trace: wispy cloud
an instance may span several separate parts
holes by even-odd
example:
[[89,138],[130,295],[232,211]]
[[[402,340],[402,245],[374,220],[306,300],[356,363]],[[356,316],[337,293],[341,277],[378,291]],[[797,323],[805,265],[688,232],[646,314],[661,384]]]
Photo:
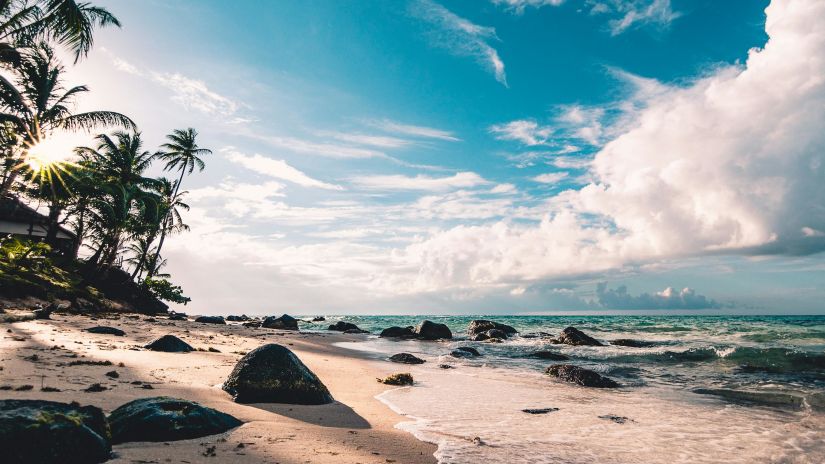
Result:
[[369,122],[369,125],[391,133],[402,134],[415,137],[438,139],[448,141],[461,141],[453,133],[439,129],[423,126],[413,125],[400,123],[384,119],[386,120],[374,121]]
[[547,173],[536,176],[532,178],[532,180],[539,183],[550,184],[555,184],[563,180],[568,177],[568,172],[555,172],[553,173]]
[[321,132],[321,135],[325,135],[341,141],[362,145],[371,146],[390,149],[395,148],[401,148],[412,144],[413,142],[410,140],[390,136],[355,133],[333,132]]
[[474,172],[459,172],[452,176],[444,177],[435,177],[420,175],[412,177],[400,175],[381,175],[356,177],[352,179],[353,183],[364,189],[389,191],[396,190],[443,191],[458,188],[468,188],[490,183]]
[[228,160],[238,164],[248,169],[269,177],[284,180],[306,187],[311,187],[332,190],[343,190],[343,187],[318,180],[307,175],[303,172],[289,165],[283,160],[278,160],[266,157],[258,154],[250,155],[246,155],[228,147],[221,150],[225,155]]
[[282,136],[264,135],[256,132],[246,131],[243,135],[260,140],[278,148],[283,148],[294,152],[334,158],[348,158],[355,159],[378,158],[389,158],[384,152],[368,148],[331,142],[319,142],[287,136]]
[[466,19],[456,15],[441,5],[429,0],[418,0],[411,9],[414,15],[430,23],[435,27],[431,35],[434,45],[444,48],[456,55],[472,57],[481,65],[494,75],[497,81],[507,87],[507,82],[504,64],[495,48],[488,43],[499,40],[494,28],[477,25]]

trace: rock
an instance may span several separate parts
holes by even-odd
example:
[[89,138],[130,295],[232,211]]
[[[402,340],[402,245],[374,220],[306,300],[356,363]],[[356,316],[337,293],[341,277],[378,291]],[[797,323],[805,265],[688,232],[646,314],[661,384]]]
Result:
[[417,357],[411,354],[407,353],[399,353],[391,356],[389,359],[392,362],[407,364],[421,364],[425,362],[424,360]]
[[618,339],[612,340],[610,342],[611,345],[618,346],[630,347],[639,348],[655,346],[655,343],[651,342],[644,341],[631,339]]
[[557,361],[565,361],[571,359],[567,356],[553,351],[537,351],[528,355],[528,357],[542,359]]
[[371,332],[364,330],[363,330],[359,328],[354,328],[356,329],[349,329],[344,331],[343,333],[348,334],[367,334]]
[[168,316],[169,321],[170,320],[179,321],[184,321],[188,320],[187,314],[183,313],[170,312]]
[[328,390],[320,380],[287,348],[277,344],[267,344],[253,350],[240,359],[222,388],[231,394],[238,403],[265,403],[269,402],[293,404],[326,404],[334,401]]
[[108,417],[113,444],[129,442],[149,442],[172,441],[196,438],[223,433],[242,424],[239,420],[232,416],[190,401],[166,397],[154,397],[135,400],[118,407]]
[[109,439],[109,431],[103,412],[97,407],[36,400],[0,400],[0,450],[2,450],[2,462],[6,464],[58,463],[65,464],[89,464],[105,462],[110,458],[111,446]]
[[506,338],[519,332],[511,326],[487,320],[474,320],[469,323],[467,331],[468,336],[472,338],[479,334],[495,329],[500,331],[505,335],[497,338]]
[[591,370],[568,364],[561,364],[548,367],[546,373],[565,381],[587,387],[600,388],[615,388],[620,387],[618,383],[611,379],[603,376]]
[[235,315],[231,315],[227,316],[226,320],[228,321],[235,322],[243,322],[248,321],[251,319],[246,315],[244,314],[240,316]]
[[34,315],[34,319],[45,320],[49,320],[51,313],[58,309],[58,305],[55,303],[51,303],[44,308],[38,308],[33,311]]
[[312,322],[322,322],[326,321],[325,317],[321,316],[317,316],[312,319]]
[[336,331],[345,332],[349,330],[362,330],[356,325],[348,322],[340,321],[336,322],[336,323],[329,326],[328,330],[332,331]]
[[403,327],[394,326],[385,329],[380,333],[379,337],[390,338],[415,338],[416,336],[413,326]]
[[393,374],[383,379],[377,379],[379,383],[390,385],[402,386],[407,385],[413,385],[414,381],[412,375],[408,373],[401,373],[397,374]]
[[145,346],[145,348],[155,351],[168,352],[187,352],[194,351],[194,348],[182,340],[175,336],[170,334],[171,335],[165,335],[153,341]]
[[452,339],[452,334],[449,328],[444,324],[436,323],[426,320],[424,320],[415,327],[414,332],[417,338],[424,340]]
[[94,383],[82,391],[87,392],[93,393],[100,392],[108,390],[108,388],[104,386],[103,386],[99,383]]
[[265,318],[261,325],[261,327],[273,329],[288,330],[299,330],[298,325],[298,321],[294,318],[286,314],[279,317],[270,316]]
[[226,323],[222,316],[201,316],[196,318],[194,322],[200,323],[225,325]]
[[632,422],[634,421],[624,416],[619,416],[611,414],[607,414],[609,415],[605,415],[597,416],[601,419],[609,420],[619,424],[623,424],[629,421]]
[[535,415],[544,414],[557,411],[560,409],[558,408],[548,407],[550,408],[525,409],[520,410],[526,413]]
[[257,328],[261,327],[262,323],[261,321],[248,321],[241,324],[245,327],[252,328]]
[[120,336],[125,336],[125,331],[113,327],[103,326],[96,326],[84,330],[90,333],[111,335]]
[[488,331],[476,334],[472,339],[474,341],[485,341],[491,339],[497,339],[502,340],[508,338],[508,335],[504,332],[498,329],[490,329]]
[[459,358],[473,357],[482,356],[475,348],[469,347],[459,347],[451,352],[451,356]]
[[574,327],[566,327],[557,338],[552,340],[552,343],[561,344],[565,344],[577,346],[604,346],[602,343],[580,331]]
[[105,375],[108,377],[115,379],[119,378],[120,376],[118,372],[113,370],[113,371],[106,372],[104,375]]
[[447,364],[439,364],[438,367],[442,369],[453,369],[454,367],[454,366]]

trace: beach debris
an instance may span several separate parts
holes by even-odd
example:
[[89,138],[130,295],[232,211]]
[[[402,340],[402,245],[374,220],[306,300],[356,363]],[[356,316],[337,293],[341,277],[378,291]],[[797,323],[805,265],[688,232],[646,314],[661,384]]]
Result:
[[[488,320],[474,320],[469,323],[467,331],[469,337],[475,341],[481,341],[490,338],[498,338],[505,339],[519,332],[514,327]],[[491,334],[492,329],[496,331]],[[480,336],[482,336],[477,340],[475,339]]]
[[187,352],[194,351],[193,347],[174,335],[168,334],[157,339],[146,345],[144,347],[152,351],[169,352]]
[[597,417],[605,420],[609,420],[618,424],[623,424],[627,422],[634,422],[633,420],[623,416],[619,416],[611,414],[607,414],[609,415],[602,415]]
[[398,373],[385,377],[384,379],[378,378],[377,381],[382,384],[400,386],[413,385],[414,381],[412,375],[409,373]]
[[435,323],[428,320],[424,320],[415,327],[414,331],[417,339],[427,340],[450,339],[452,338],[452,333],[446,324]]
[[534,408],[522,409],[521,411],[528,414],[537,415],[546,414],[552,412],[558,411],[559,409],[560,408],[548,407],[546,408]]
[[109,459],[111,451],[105,417],[102,411],[97,407],[38,400],[0,400],[0,447],[3,451],[2,462],[9,464],[52,463],[71,464],[87,464],[100,463]]
[[92,360],[77,360],[67,363],[68,366],[88,365],[103,366],[110,366],[114,364],[111,361],[105,360],[100,361]]
[[241,403],[251,403],[326,404],[334,401],[328,390],[315,374],[306,367],[294,353],[284,346],[276,344],[267,344],[253,350],[240,359],[223,385],[223,389],[232,395],[235,401]]
[[469,347],[458,347],[449,354],[452,356],[458,358],[477,357],[482,355],[475,348]]
[[438,367],[442,369],[454,369],[455,367],[449,364],[439,364]]
[[99,383],[94,383],[82,391],[87,392],[88,392],[92,393],[105,391],[109,389]]
[[567,356],[553,351],[543,350],[544,351],[539,351],[528,354],[527,356],[533,358],[543,359],[557,361],[565,361],[571,359]]
[[128,442],[151,442],[172,441],[196,438],[222,433],[242,425],[241,421],[230,415],[201,405],[195,402],[168,397],[152,397],[135,400],[116,408],[108,417],[113,445]]
[[604,346],[602,343],[571,326],[564,329],[557,338],[551,340],[551,343],[558,344],[564,344],[576,346]]
[[329,325],[328,330],[332,331],[336,331],[345,332],[354,330],[360,333],[361,329],[355,324],[343,321],[337,321],[335,324]]
[[639,348],[655,346],[656,344],[653,342],[631,339],[617,339],[609,341],[611,345],[616,346]]
[[199,323],[224,325],[227,323],[222,316],[200,316],[195,319],[194,323],[195,322]]
[[265,318],[261,326],[265,328],[287,330],[299,330],[298,325],[298,320],[286,314],[281,315],[283,316],[278,317],[270,316]]
[[547,374],[558,378],[564,381],[577,384],[582,386],[596,388],[615,388],[620,387],[618,383],[611,379],[603,376],[591,370],[569,364],[559,364],[548,367],[546,371]]
[[89,328],[85,329],[86,332],[97,334],[102,334],[118,336],[124,336],[125,332],[122,330],[114,327],[102,326],[96,326]]
[[399,354],[392,355],[389,359],[391,362],[407,364],[421,364],[426,361],[409,353],[397,353]]
[[19,391],[17,392],[24,391],[29,391],[33,389],[34,388],[33,385],[29,385],[27,384],[25,385],[21,385],[15,388],[14,387],[14,391]]

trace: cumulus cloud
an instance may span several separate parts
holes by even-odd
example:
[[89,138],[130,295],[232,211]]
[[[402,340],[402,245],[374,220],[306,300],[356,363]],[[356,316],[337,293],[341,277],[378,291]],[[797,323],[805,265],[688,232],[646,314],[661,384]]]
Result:
[[330,190],[344,190],[341,186],[328,183],[312,178],[301,171],[289,165],[283,160],[277,160],[257,154],[251,155],[246,155],[230,148],[225,148],[221,150],[229,161],[236,163],[248,169],[269,177],[284,180],[306,187],[312,187]]
[[431,34],[434,44],[447,50],[456,55],[472,57],[481,65],[494,75],[497,81],[507,87],[505,66],[498,53],[488,42],[499,41],[494,28],[477,25],[464,18],[458,16],[439,4],[429,0],[418,0],[411,10],[414,15],[432,24],[434,28]]
[[435,177],[420,175],[412,177],[400,175],[385,175],[363,176],[353,178],[352,182],[361,188],[373,190],[410,190],[433,191],[441,191],[459,188],[468,188],[488,184],[489,182],[474,172],[459,172],[452,176],[440,177]]
[[615,289],[609,289],[606,283],[598,283],[596,292],[598,303],[606,309],[706,309],[722,307],[719,303],[703,295],[697,294],[692,288],[686,288],[679,290],[669,287],[653,294],[645,293],[635,296],[629,294],[626,286],[620,286]]
[[752,49],[745,64],[723,67],[689,84],[650,91],[642,104],[626,114],[616,135],[611,135],[590,163],[591,182],[579,190],[568,190],[547,200],[545,218],[536,226],[503,220],[493,224],[445,230],[408,247],[402,255],[420,268],[416,283],[422,288],[520,282],[595,272],[664,259],[711,254],[806,254],[825,250],[825,238],[815,232],[825,230],[825,78],[825,39],[818,20],[825,16],[825,3],[817,0],[776,0],[766,9],[768,41],[763,49]]

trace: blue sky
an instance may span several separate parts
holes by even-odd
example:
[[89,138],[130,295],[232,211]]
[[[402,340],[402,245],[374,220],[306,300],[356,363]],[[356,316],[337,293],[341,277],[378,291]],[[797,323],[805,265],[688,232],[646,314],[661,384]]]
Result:
[[186,218],[193,230],[172,240],[166,253],[173,278],[194,300],[188,311],[204,313],[398,313],[596,311],[658,308],[673,312],[822,312],[825,244],[824,139],[823,44],[813,20],[825,14],[815,0],[681,1],[656,0],[298,1],[261,2],[101,0],[123,22],[123,29],[101,31],[92,56],[72,70],[71,79],[93,89],[84,106],[118,110],[134,117],[152,148],[173,128],[196,126],[203,145],[213,149],[206,171],[184,180],[192,210]]

